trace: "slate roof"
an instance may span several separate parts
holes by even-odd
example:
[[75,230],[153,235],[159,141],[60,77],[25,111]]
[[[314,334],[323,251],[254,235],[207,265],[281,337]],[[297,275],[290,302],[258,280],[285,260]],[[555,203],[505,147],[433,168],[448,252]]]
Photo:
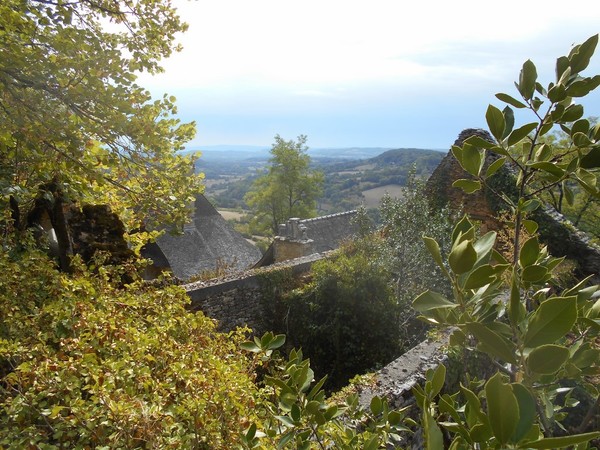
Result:
[[246,269],[258,261],[262,257],[259,249],[250,243],[229,224],[218,212],[203,195],[199,195],[195,202],[193,220],[184,226],[183,235],[164,234],[157,239],[156,244],[147,246],[142,254],[154,261],[155,266],[164,268],[166,263],[176,277],[185,280],[202,272],[215,270],[217,267],[226,268],[228,272],[235,272]]

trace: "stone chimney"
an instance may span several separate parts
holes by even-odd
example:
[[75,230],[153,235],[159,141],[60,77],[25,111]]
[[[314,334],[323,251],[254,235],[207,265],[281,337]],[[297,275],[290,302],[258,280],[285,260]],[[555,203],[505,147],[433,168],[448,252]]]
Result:
[[279,235],[275,237],[274,244],[274,262],[279,262],[308,255],[312,253],[312,248],[313,240],[308,238],[306,226],[301,223],[301,219],[297,218],[289,218],[286,224],[279,224]]

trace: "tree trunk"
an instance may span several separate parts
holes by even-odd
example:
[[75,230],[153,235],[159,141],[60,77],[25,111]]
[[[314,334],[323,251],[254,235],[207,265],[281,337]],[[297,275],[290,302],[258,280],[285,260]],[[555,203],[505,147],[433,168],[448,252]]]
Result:
[[52,224],[56,234],[58,245],[58,253],[60,269],[65,272],[71,272],[71,267],[70,262],[73,251],[67,221],[64,212],[64,203],[62,193],[56,188],[53,193],[54,197],[54,202],[51,215],[50,215]]

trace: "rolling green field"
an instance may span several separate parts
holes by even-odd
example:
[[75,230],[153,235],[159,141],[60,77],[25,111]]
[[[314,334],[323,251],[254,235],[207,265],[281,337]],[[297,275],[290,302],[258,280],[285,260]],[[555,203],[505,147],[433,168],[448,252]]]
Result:
[[362,191],[362,194],[364,198],[364,206],[367,208],[378,208],[380,201],[387,192],[392,198],[400,198],[402,195],[404,190],[404,186],[399,185],[395,184],[389,184],[387,185],[378,187]]

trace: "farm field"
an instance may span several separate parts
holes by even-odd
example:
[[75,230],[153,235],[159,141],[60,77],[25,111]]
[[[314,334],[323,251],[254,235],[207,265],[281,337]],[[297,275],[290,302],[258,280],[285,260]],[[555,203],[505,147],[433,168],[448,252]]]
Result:
[[229,220],[239,220],[247,214],[247,212],[243,211],[236,210],[223,208],[218,210],[219,213],[224,219]]
[[390,184],[362,191],[364,198],[366,208],[377,208],[381,199],[387,193],[393,198],[401,198],[404,188],[405,187],[397,184]]

